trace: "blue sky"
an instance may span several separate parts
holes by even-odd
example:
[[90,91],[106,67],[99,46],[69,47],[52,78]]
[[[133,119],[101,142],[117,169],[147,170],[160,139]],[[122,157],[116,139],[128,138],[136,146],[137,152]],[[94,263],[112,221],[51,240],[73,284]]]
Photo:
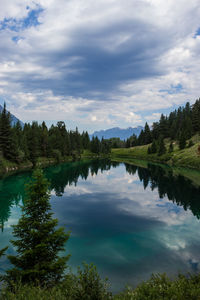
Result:
[[147,121],[151,123],[159,119],[161,113],[167,113],[180,105],[184,105],[189,100],[192,104],[200,96],[199,92],[200,72],[200,13],[199,0],[179,0],[175,2],[171,0],[128,0],[124,1],[108,0],[67,0],[28,0],[24,1],[12,0],[0,4],[0,104],[6,101],[8,109],[23,121],[44,120],[49,124],[64,120],[68,128],[75,128],[76,124],[82,130],[94,131],[118,126],[124,128],[131,126],[143,125]]

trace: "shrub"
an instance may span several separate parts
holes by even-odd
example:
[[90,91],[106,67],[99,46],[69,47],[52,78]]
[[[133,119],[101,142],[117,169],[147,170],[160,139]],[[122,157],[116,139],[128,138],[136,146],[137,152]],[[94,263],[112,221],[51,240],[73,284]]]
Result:
[[130,288],[126,288],[124,292],[114,297],[115,300],[161,300],[159,299],[168,300],[196,300],[200,299],[200,275],[187,275],[189,276],[180,275],[174,280],[169,279],[165,274],[159,274],[155,275],[153,274],[149,280],[140,284],[134,289]]
[[100,277],[97,271],[96,266],[92,264],[88,265],[84,263],[83,265],[83,269],[82,270],[79,266],[78,270],[77,281],[76,297],[73,299],[80,300],[78,299],[87,300],[89,299],[94,300],[107,300],[111,299],[111,293],[108,292],[109,285],[107,279],[103,280]]
[[194,144],[195,143],[191,140],[189,140],[188,147],[189,148],[193,146]]
[[53,157],[55,158],[57,163],[61,162],[62,157],[61,153],[58,149],[54,149],[52,152]]

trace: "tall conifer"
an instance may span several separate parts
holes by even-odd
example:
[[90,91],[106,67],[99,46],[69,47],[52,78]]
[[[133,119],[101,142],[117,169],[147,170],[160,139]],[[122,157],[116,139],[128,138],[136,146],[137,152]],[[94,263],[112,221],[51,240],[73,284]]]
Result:
[[69,237],[69,235],[65,233],[63,228],[57,229],[58,220],[52,218],[51,206],[49,201],[50,195],[48,191],[48,183],[41,170],[36,170],[33,175],[33,181],[28,185],[27,196],[23,209],[22,207],[22,216],[19,220],[18,224],[13,226],[13,234],[16,239],[11,241],[17,252],[17,256],[9,255],[8,258],[15,267],[7,271],[4,277],[5,281],[10,284],[19,280],[23,283],[27,283],[38,284],[42,286],[47,286],[54,285],[62,279],[66,264],[69,256],[60,257],[58,252],[65,250],[64,246]]

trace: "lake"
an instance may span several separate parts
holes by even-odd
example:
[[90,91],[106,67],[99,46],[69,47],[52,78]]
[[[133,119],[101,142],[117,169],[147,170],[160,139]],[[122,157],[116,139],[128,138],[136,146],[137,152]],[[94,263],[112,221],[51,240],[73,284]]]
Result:
[[[147,169],[128,164],[111,162],[107,160],[98,160],[94,161],[83,161],[52,166],[45,169],[45,174],[51,184],[51,201],[52,209],[59,221],[59,225],[63,226],[71,232],[70,238],[66,245],[66,253],[71,255],[69,264],[73,271],[83,262],[94,263],[102,277],[109,277],[114,292],[121,289],[127,284],[134,286],[140,282],[149,278],[152,273],[165,272],[172,277],[181,272],[185,273],[190,272],[194,273],[200,271],[200,187],[193,184],[189,179],[177,174],[170,168],[153,164],[149,164]],[[8,254],[15,252],[9,241],[12,237],[12,229],[11,225],[16,224],[20,216],[24,198],[24,184],[30,179],[31,171],[12,175],[0,180],[0,221],[2,228],[0,234],[1,248],[9,244]],[[1,259],[0,272],[2,272],[10,266],[5,256]]]

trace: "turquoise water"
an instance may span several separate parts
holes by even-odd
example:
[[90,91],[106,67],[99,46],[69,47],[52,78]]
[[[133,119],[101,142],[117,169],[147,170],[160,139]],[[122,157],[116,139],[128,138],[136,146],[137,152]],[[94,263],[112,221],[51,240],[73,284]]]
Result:
[[[74,271],[84,261],[88,263],[93,262],[97,267],[101,275],[110,279],[112,290],[116,291],[129,284],[134,286],[143,280],[148,279],[153,272],[165,272],[172,277],[180,272],[198,272],[200,268],[200,225],[199,221],[200,211],[200,188],[193,186],[191,182],[182,176],[173,176],[173,170],[150,164],[148,169],[139,168],[133,165],[113,163],[106,161],[88,161],[63,164],[46,168],[45,173],[51,184],[51,199],[52,209],[62,226],[71,231],[71,236],[66,245],[66,252],[71,254],[69,264]],[[17,223],[21,212],[20,205],[23,205],[24,193],[24,185],[29,179],[32,172],[25,172],[0,180],[0,221],[3,228],[0,234],[1,248],[9,244],[8,253],[15,253],[9,241],[12,237],[12,225]],[[5,256],[1,261],[0,268],[1,272],[10,266]]]

